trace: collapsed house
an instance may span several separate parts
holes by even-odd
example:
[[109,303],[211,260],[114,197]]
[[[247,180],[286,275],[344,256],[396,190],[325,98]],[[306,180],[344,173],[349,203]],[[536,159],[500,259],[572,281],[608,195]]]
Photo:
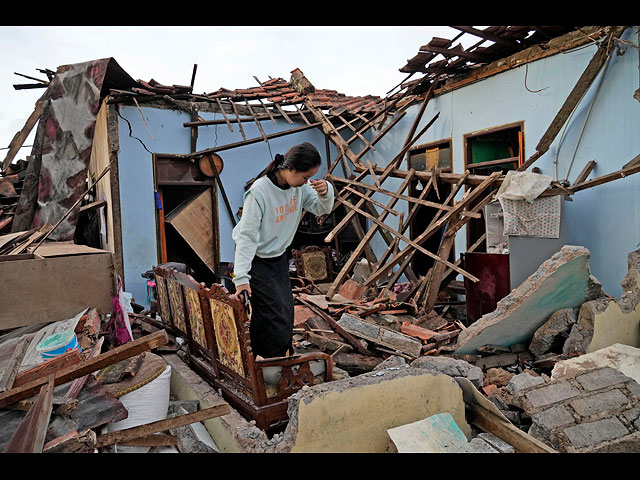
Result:
[[[591,447],[541,422],[542,404],[516,398],[511,380],[535,368],[550,369],[557,363],[619,343],[639,347],[636,303],[628,299],[636,270],[624,258],[637,248],[639,147],[632,127],[638,122],[638,27],[584,27],[457,27],[461,35],[451,40],[433,39],[400,69],[409,76],[386,97],[351,97],[318,88],[297,68],[289,78],[255,79],[258,86],[196,95],[191,87],[131,79],[112,58],[60,67],[46,84],[47,89],[4,162],[3,186],[20,185],[4,197],[2,253],[13,257],[3,270],[14,278],[36,260],[111,255],[112,265],[105,269],[117,279],[91,306],[110,314],[108,299],[128,291],[141,309],[130,317],[147,329],[165,329],[173,339],[186,339],[186,362],[263,430],[288,423],[279,450],[311,451],[323,448],[294,409],[298,396],[314,396],[307,391],[268,394],[284,377],[300,387],[309,384],[302,373],[322,363],[317,396],[343,382],[384,383],[384,365],[397,360],[394,382],[424,382],[426,392],[433,381],[463,398],[461,387],[438,378],[418,380],[428,362],[456,361],[438,373],[465,379],[490,398],[499,422],[533,421],[545,445],[512,432],[520,448],[585,450]],[[234,248],[230,233],[240,217],[245,186],[279,153],[304,140],[315,144],[326,160],[319,173],[333,184],[337,195],[333,213],[324,219],[305,216],[290,252],[299,356],[312,355],[307,362],[261,364],[252,360],[241,308],[213,286],[221,284],[230,289]],[[404,450],[395,428],[449,411],[468,437],[463,403],[430,411],[405,407],[415,413],[380,424],[372,449]],[[24,310],[4,273],[2,291],[12,292],[0,328],[5,329],[74,317],[83,307],[70,300],[54,319],[36,311],[17,323],[8,323]],[[18,145],[39,118],[35,146],[27,162],[12,162]],[[624,385],[624,415],[638,405],[634,379],[603,386]],[[629,326],[606,339],[596,317]],[[609,441],[636,435],[633,417]],[[218,331],[236,331],[236,347],[221,344]],[[478,43],[465,50],[455,43],[462,34],[477,36]],[[449,418],[438,418],[440,427],[415,426],[457,433]],[[187,265],[188,273],[164,269],[169,264]],[[567,402],[584,393],[575,382]],[[269,383],[268,367],[280,368],[278,377]],[[487,381],[499,372],[508,377]]]

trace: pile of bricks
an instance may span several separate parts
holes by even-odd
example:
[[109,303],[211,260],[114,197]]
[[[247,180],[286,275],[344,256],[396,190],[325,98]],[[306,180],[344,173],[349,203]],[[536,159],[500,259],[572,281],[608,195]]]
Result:
[[560,452],[571,453],[613,453],[637,451],[640,446],[640,384],[613,368],[605,367],[582,372],[574,376],[546,382],[536,382],[521,389],[517,394],[523,409],[531,417],[532,423],[529,434],[547,443]]

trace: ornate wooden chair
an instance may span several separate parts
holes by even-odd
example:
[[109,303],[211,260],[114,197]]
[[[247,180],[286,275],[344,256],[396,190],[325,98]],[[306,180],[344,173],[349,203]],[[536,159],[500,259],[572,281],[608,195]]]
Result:
[[212,347],[214,343],[213,331],[211,326],[204,319],[201,305],[200,292],[205,287],[188,274],[179,272],[174,269],[159,266],[154,268],[158,301],[158,312],[163,320],[171,326],[175,334],[180,336],[187,341],[190,354],[195,354],[209,361],[213,359]]
[[287,398],[304,386],[332,380],[333,359],[324,352],[299,354],[288,357],[271,358],[256,360],[251,349],[248,316],[243,304],[218,283],[206,288],[188,275],[156,266],[155,271],[158,293],[158,307],[161,317],[173,327],[177,334],[184,335],[189,347],[188,357],[189,363],[206,381],[221,391],[226,400],[247,419],[254,420],[259,428],[268,430],[287,423]]

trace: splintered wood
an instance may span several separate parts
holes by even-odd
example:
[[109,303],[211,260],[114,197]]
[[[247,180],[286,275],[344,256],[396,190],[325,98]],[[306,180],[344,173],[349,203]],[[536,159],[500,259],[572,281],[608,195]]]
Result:
[[[379,282],[383,282],[383,293],[388,292],[408,268],[411,260],[416,252],[422,253],[434,260],[434,264],[427,274],[412,282],[412,294],[414,305],[422,305],[428,312],[432,309],[442,281],[446,274],[452,270],[475,282],[479,279],[462,269],[457,262],[449,262],[449,258],[456,232],[472,218],[477,218],[481,209],[493,199],[494,192],[490,189],[501,176],[501,172],[496,172],[486,177],[477,185],[464,184],[469,174],[460,175],[452,191],[442,203],[428,202],[422,198],[415,198],[402,194],[415,174],[412,169],[408,172],[399,188],[395,192],[383,188],[382,184],[389,175],[394,165],[390,164],[380,176],[373,176],[373,184],[369,185],[328,174],[326,178],[332,181],[336,187],[343,186],[339,191],[336,198],[337,202],[346,206],[347,213],[343,220],[326,237],[326,241],[332,240],[354,215],[360,215],[372,221],[373,225],[362,237],[360,242],[336,276],[327,293],[328,297],[333,298],[347,280],[355,265],[375,234],[383,230],[393,237],[388,243],[388,248],[364,282],[365,287],[377,287]],[[413,206],[423,204],[436,208],[437,212],[429,224],[422,233],[414,234],[412,240],[403,234],[410,222],[405,220],[397,230],[389,226],[384,221],[400,198]],[[360,208],[367,201],[367,197],[357,195],[354,205],[350,200],[353,196],[351,186],[367,186],[367,194],[379,193],[390,197],[390,201],[385,205],[385,209],[376,217]],[[434,235],[440,235],[441,239],[437,253],[428,250],[422,245]],[[424,197],[429,190],[437,185],[438,177],[437,171],[431,171],[428,186],[422,191]],[[465,187],[467,188],[461,198],[456,201],[455,197]],[[372,169],[368,168],[361,171],[365,175],[373,173]],[[400,241],[408,245],[400,250],[398,246]],[[413,216],[416,210],[412,208],[409,214],[409,221]],[[370,210],[376,207],[369,205]]]

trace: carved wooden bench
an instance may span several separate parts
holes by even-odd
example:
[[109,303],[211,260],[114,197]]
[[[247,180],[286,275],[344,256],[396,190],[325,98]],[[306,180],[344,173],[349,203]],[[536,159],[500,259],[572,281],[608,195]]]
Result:
[[161,267],[154,268],[158,295],[158,309],[162,319],[174,329],[177,335],[185,337],[188,347],[188,360],[191,367],[213,386],[221,391],[226,400],[247,419],[254,420],[259,428],[267,430],[283,425],[288,421],[287,410],[287,398],[304,386],[332,379],[333,362],[330,356],[322,352],[307,353],[277,358],[255,359],[251,347],[249,329],[249,320],[243,304],[226,290],[222,285],[214,284],[208,289],[188,275]]

